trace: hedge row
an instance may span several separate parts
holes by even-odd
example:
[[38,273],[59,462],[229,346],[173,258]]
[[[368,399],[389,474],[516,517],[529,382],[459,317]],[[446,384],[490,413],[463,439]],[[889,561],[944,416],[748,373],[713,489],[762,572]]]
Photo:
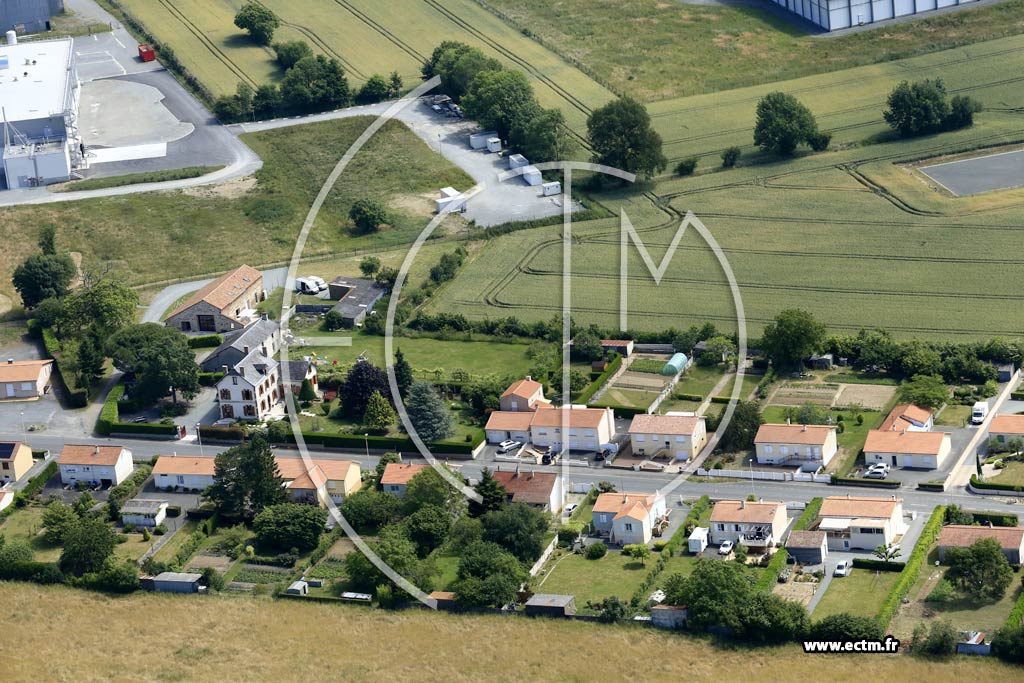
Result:
[[1003,491],[1024,492],[1024,486],[1016,485],[1001,484],[989,482],[985,482],[978,479],[976,475],[971,475],[971,486],[978,489],[999,490]]
[[891,572],[901,572],[905,567],[905,563],[901,562],[880,560],[880,559],[857,557],[853,559],[853,566],[864,569]]
[[917,485],[916,489],[921,490],[935,492],[941,492],[945,491],[945,482],[922,482]]
[[716,404],[728,404],[731,400],[731,396],[714,396],[710,398],[710,402]]
[[220,371],[214,372],[198,372],[198,381],[201,386],[207,386],[205,387],[215,386],[224,377],[224,373]]
[[876,620],[883,629],[887,628],[902,601],[916,580],[927,560],[928,551],[937,539],[944,520],[945,506],[940,505],[935,508],[923,528],[920,536],[900,575],[883,602],[876,615]]
[[1015,514],[984,511],[963,510],[973,516],[974,521],[982,524],[989,521],[993,526],[1002,527],[1017,527],[1019,524],[1019,519]]
[[124,502],[136,496],[152,472],[152,467],[148,465],[141,465],[129,478],[110,489],[108,495],[108,500],[114,503],[120,508]]
[[125,389],[124,384],[118,383],[109,392],[99,416],[95,429],[98,434],[108,436],[113,433],[124,434],[156,435],[165,436],[178,436],[178,427],[173,424],[139,423],[124,423],[119,421],[119,402],[124,395]]
[[1024,400],[1024,391],[1012,391],[1011,394],[1011,400]]
[[1015,605],[1009,614],[1004,624],[1003,628],[1007,629],[1019,627],[1024,621],[1024,591],[1022,591]]
[[204,425],[199,427],[199,438],[217,441],[242,442],[245,438],[245,431],[243,428],[234,426],[222,426]]
[[36,320],[32,319],[27,322],[27,328],[30,335],[42,340],[47,356],[54,361],[51,376],[51,384],[55,385],[64,396],[67,406],[71,408],[83,408],[88,404],[89,394],[87,388],[71,390],[71,386],[66,381],[61,370],[59,358],[61,351],[60,342],[51,328],[41,326]]
[[194,337],[190,337],[187,341],[189,348],[193,349],[206,348],[215,348],[219,346],[223,343],[223,338],[218,334],[210,334]]
[[[417,447],[409,437],[365,436],[358,434],[336,434],[317,432],[302,432],[303,439],[309,445],[317,445],[340,448],[364,448],[368,446],[377,450],[396,451],[416,451]],[[432,451],[440,453],[455,454],[469,454],[484,441],[484,433],[480,429],[471,442],[440,441],[429,444]],[[290,432],[281,437],[270,436],[271,441],[293,444],[295,440],[294,435]]]
[[56,563],[51,563],[31,561],[12,562],[0,569],[0,580],[9,580],[26,581],[41,584],[59,584],[64,582],[64,576]]
[[596,378],[574,401],[574,403],[581,404],[586,404],[607,380],[621,367],[622,361],[621,355],[612,351],[609,355],[612,359],[609,363],[607,369]]
[[675,394],[675,398],[679,400],[688,401],[702,402],[704,398],[701,394],[681,393]]
[[27,497],[32,497],[44,487],[47,481],[57,474],[59,468],[56,459],[47,465],[41,472],[31,479],[21,492]]
[[833,485],[843,485],[869,487],[886,488],[896,489],[902,487],[902,482],[895,480],[869,480],[856,478],[833,476],[831,483]]

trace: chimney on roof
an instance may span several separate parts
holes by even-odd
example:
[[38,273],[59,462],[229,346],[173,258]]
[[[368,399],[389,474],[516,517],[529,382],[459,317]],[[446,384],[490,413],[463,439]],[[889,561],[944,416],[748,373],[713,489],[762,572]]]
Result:
[[267,321],[268,319],[268,314],[264,312],[264,313],[261,314],[260,319],[264,321]]
[[514,478],[518,478],[519,474],[519,462],[518,464],[517,462],[516,467],[514,474]]
[[806,432],[807,430],[807,424],[803,425],[801,430],[802,432]]
[[901,435],[905,435],[907,430],[905,428],[901,430]]
[[98,444],[94,448],[94,454],[97,456],[99,456],[100,452],[100,448]]
[[740,508],[741,510],[745,509],[746,502],[745,500],[741,500],[740,503]]
[[529,479],[531,479],[532,480],[534,478],[535,472],[534,470],[531,470],[529,474]]
[[786,419],[786,423],[787,425],[791,425],[791,420],[788,416]]
[[8,358],[7,360],[7,364],[10,365],[14,363],[14,359],[12,358]]
[[532,376],[530,375],[526,375],[525,378],[528,381],[532,381]]
[[243,352],[244,354],[248,354],[250,350],[250,348],[248,345],[244,345],[243,348]]
[[223,374],[227,375],[229,371],[229,369],[228,365],[222,365],[222,370]]

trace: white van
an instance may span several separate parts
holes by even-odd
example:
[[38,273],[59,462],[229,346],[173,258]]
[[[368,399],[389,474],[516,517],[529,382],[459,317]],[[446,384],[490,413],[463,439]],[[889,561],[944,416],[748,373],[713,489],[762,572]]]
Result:
[[320,290],[319,284],[309,278],[300,277],[295,279],[295,284],[294,291],[304,294],[313,295],[317,294]]
[[971,416],[971,423],[975,425],[979,425],[983,423],[987,416],[989,411],[989,406],[987,402],[983,401],[979,401],[974,404]]

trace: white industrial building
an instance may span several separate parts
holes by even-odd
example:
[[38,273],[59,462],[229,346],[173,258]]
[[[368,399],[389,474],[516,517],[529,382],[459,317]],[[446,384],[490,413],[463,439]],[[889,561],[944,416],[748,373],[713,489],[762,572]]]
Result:
[[942,8],[972,4],[977,0],[772,0],[777,4],[786,9],[829,31],[870,24],[892,18],[918,14]]
[[3,117],[3,168],[7,189],[31,187],[69,180],[81,156],[76,124],[80,91],[72,39],[65,39],[18,43],[12,32],[7,32],[8,44],[0,48],[0,101]]

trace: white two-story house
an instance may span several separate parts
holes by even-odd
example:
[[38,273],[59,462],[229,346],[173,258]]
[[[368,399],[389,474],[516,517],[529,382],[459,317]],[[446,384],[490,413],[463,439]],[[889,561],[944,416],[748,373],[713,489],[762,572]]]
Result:
[[902,499],[896,498],[853,497],[848,495],[825,497],[819,511],[815,528],[826,532],[828,539],[828,550],[839,551],[855,549],[872,550],[878,546],[891,544],[905,533],[906,526],[903,520]]
[[532,443],[536,446],[588,451],[601,451],[604,445],[610,443],[615,431],[613,414],[611,408],[589,408],[581,406],[570,406],[536,411],[530,424],[530,434]]
[[654,528],[666,514],[666,505],[664,497],[653,494],[636,494],[608,492],[598,496],[592,512],[592,523],[596,532],[613,544],[622,545],[648,543],[652,538]]
[[788,523],[785,504],[781,502],[724,500],[716,503],[711,516],[709,528],[710,542],[715,545],[719,545],[726,540],[742,544],[749,548],[763,549],[779,545]]
[[251,351],[241,362],[226,368],[226,375],[217,383],[217,396],[220,407],[220,417],[249,421],[262,421],[274,416],[283,416],[284,406],[278,371],[278,360],[264,355],[259,349]]
[[780,465],[785,464],[814,464],[825,466],[831,461],[838,449],[835,426],[819,425],[762,424],[759,429],[755,438],[755,448],[757,463],[762,464]]
[[630,442],[633,454],[645,457],[653,457],[663,454],[673,460],[686,461],[696,456],[707,442],[706,422],[704,417],[674,413],[669,413],[664,415],[642,414],[633,417],[629,430]]
[[107,488],[121,483],[132,474],[133,466],[131,451],[119,445],[87,445],[65,444],[57,461],[62,483],[67,486],[74,486],[79,483]]

